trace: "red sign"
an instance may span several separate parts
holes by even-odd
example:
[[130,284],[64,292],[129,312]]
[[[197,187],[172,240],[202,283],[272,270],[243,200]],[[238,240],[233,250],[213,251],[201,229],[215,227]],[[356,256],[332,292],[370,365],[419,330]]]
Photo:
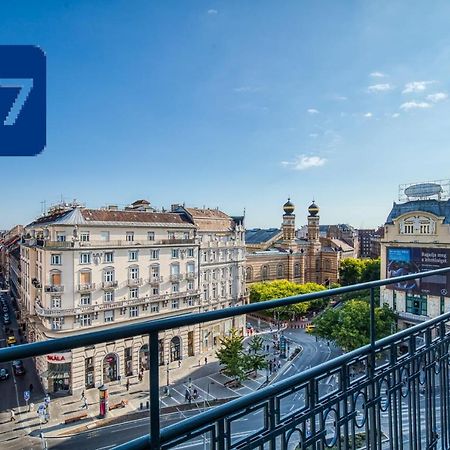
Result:
[[62,363],[71,362],[71,353],[69,352],[67,353],[60,353],[50,354],[46,355],[47,361],[51,363]]

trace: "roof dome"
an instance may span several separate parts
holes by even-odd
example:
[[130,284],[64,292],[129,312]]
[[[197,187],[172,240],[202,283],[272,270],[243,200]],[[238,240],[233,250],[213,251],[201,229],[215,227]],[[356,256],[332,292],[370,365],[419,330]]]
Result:
[[295,209],[295,205],[290,201],[290,198],[288,198],[288,201],[283,205],[283,209],[286,214],[291,214],[293,213]]
[[319,212],[319,207],[315,204],[314,200],[310,206],[309,205],[308,211],[311,217],[312,216],[317,216],[317,215]]

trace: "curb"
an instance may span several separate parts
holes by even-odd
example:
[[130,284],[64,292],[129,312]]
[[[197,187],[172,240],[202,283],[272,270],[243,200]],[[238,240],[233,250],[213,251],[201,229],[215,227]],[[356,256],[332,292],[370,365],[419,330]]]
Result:
[[[75,427],[69,428],[71,427],[64,428],[64,424],[59,424],[60,429],[48,432],[43,431],[46,439],[56,439],[67,438],[93,431],[93,430],[107,426],[130,422],[144,418],[150,420],[148,408],[128,413],[121,416],[107,418],[103,419],[87,420],[81,422]],[[160,409],[160,415],[164,415],[179,412],[188,411],[203,407],[204,402],[197,402],[189,404],[183,404],[165,407]],[[222,404],[234,399],[235,397],[219,399],[212,400],[208,402],[208,408]],[[34,436],[38,436],[39,430],[33,430],[29,435]],[[129,420],[120,420],[126,418]]]

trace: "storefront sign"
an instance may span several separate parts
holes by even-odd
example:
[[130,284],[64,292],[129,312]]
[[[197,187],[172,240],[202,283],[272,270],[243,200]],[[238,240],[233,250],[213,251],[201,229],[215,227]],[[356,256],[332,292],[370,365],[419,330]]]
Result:
[[72,354],[69,352],[65,353],[58,353],[45,355],[47,356],[47,362],[49,362],[55,364],[59,364],[71,362],[72,358]]

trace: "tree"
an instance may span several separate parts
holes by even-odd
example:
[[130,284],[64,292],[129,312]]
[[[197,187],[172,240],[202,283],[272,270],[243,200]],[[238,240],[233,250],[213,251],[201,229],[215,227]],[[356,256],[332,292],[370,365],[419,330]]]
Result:
[[[258,302],[276,299],[325,290],[326,288],[320,284],[314,283],[299,284],[291,282],[287,280],[274,280],[274,281],[255,283],[250,286],[250,302]],[[310,302],[304,302],[272,309],[264,312],[267,315],[271,315],[275,312],[279,313],[282,319],[290,319],[305,315],[308,311],[323,308],[328,303],[328,299],[321,299]]]
[[[370,343],[370,306],[368,302],[364,300],[350,300],[344,304],[341,308],[330,308],[314,320],[315,328],[314,333],[318,336],[334,342],[345,351],[350,351],[364,345]],[[376,335],[377,339],[387,336],[391,333],[396,320],[396,316],[393,310],[386,305],[382,305],[384,306],[375,308],[375,319]]]
[[380,279],[380,270],[381,262],[380,258],[376,259],[369,259],[363,260],[364,265],[361,276],[361,282],[365,282],[372,281]]
[[340,281],[343,286],[345,286],[359,283],[360,282],[364,264],[362,260],[354,258],[347,258],[342,260],[341,260],[339,269]]
[[236,329],[232,329],[229,336],[226,336],[220,339],[221,348],[215,353],[219,361],[220,365],[224,366],[224,373],[240,382],[246,378],[246,375],[248,363],[244,350],[243,341],[243,336]]
[[259,336],[254,336],[251,340],[248,347],[249,352],[246,356],[246,360],[245,364],[246,364],[248,370],[254,371],[257,377],[257,370],[263,369],[267,366],[267,362],[264,355],[260,353],[263,351],[263,339]]

